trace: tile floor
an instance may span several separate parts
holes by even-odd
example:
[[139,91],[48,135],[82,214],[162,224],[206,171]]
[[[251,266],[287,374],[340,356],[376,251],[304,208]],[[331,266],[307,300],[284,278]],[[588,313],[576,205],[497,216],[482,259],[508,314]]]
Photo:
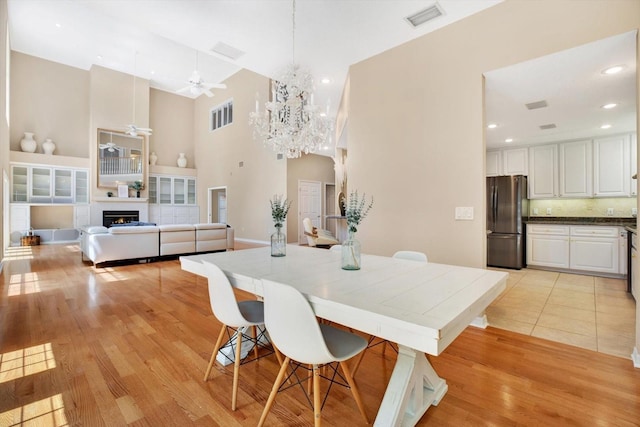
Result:
[[626,290],[626,280],[527,269],[519,270],[507,270],[495,269],[509,273],[507,288],[486,311],[490,325],[511,331],[564,343],[620,357],[629,358],[633,350],[635,338],[635,300]]

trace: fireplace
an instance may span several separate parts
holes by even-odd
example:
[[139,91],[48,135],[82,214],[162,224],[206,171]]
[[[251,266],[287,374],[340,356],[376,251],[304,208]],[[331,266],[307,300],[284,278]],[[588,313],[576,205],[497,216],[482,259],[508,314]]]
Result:
[[139,221],[139,211],[133,210],[103,210],[103,225],[106,227],[110,227],[114,224],[122,224]]

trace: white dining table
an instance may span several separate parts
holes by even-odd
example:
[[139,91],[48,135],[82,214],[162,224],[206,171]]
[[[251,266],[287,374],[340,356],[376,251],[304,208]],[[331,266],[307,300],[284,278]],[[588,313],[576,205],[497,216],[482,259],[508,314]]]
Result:
[[446,381],[437,375],[424,353],[437,356],[475,319],[482,314],[486,308],[506,287],[507,273],[482,269],[398,259],[388,257],[362,254],[361,270],[341,270],[341,253],[327,250],[288,244],[285,257],[270,257],[270,247],[180,257],[182,270],[207,277],[201,260],[210,261],[223,270],[233,286],[259,296],[263,295],[262,278],[293,286],[305,295],[319,317],[398,344],[398,357],[381,403],[374,426],[411,426],[416,424],[431,405],[437,405],[448,390]]

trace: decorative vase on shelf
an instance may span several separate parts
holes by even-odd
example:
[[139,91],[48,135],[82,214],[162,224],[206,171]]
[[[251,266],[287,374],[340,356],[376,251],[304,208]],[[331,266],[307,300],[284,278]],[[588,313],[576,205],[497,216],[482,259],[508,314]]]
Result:
[[24,138],[20,141],[21,150],[24,152],[34,153],[36,150],[37,146],[37,142],[33,139],[34,133],[28,132],[24,132]]
[[46,138],[44,142],[43,141],[42,146],[44,153],[44,154],[51,155],[52,155],[56,147],[55,143],[50,138]]
[[281,257],[286,255],[286,235],[281,231],[282,226],[276,226],[276,232],[271,235],[271,257]]
[[155,152],[151,152],[150,157],[149,155],[150,164],[155,166],[158,158]]
[[349,230],[349,235],[347,240],[342,243],[342,269],[349,270],[359,270],[361,267],[361,245],[359,241],[355,239],[355,232]]
[[178,167],[183,168],[185,168],[187,165],[187,158],[185,157],[185,153],[179,153],[179,158],[177,159],[177,163]]

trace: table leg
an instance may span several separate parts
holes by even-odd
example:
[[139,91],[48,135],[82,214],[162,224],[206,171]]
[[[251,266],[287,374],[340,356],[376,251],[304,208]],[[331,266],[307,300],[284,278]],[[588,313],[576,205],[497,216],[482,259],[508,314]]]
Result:
[[426,358],[425,354],[416,350],[400,345],[397,360],[384,396],[375,421],[374,426],[414,426],[431,405],[437,405],[448,389],[446,382],[438,376]]

